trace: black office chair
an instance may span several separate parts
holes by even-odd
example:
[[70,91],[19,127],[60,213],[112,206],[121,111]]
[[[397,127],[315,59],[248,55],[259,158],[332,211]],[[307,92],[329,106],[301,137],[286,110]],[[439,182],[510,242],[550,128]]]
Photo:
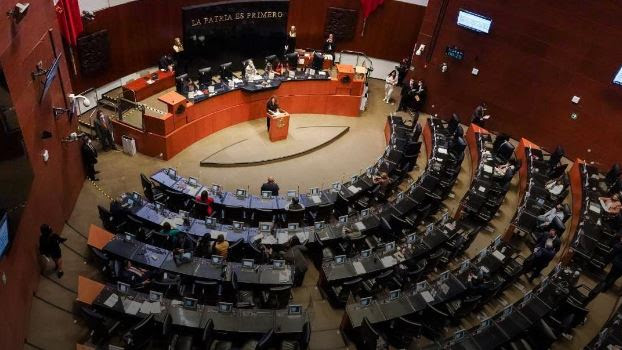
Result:
[[185,194],[181,192],[173,190],[169,188],[164,188],[164,192],[167,198],[166,203],[169,210],[176,212],[180,210],[190,211],[189,206],[191,202],[189,197]]
[[236,262],[240,262],[242,259],[244,255],[244,248],[245,244],[243,238],[240,238],[229,246],[228,250],[227,259],[229,261]]
[[152,333],[154,326],[154,314],[151,314],[138,322],[136,325],[131,328],[124,334],[122,338],[124,343],[125,349],[131,350],[135,350],[144,349],[150,346],[152,338]]
[[495,157],[499,163],[505,163],[509,161],[514,153],[515,148],[510,142],[506,141],[500,145],[495,155]]
[[425,337],[431,340],[435,340],[441,337],[443,333],[443,329],[447,324],[449,316],[448,314],[438,309],[432,305],[428,304],[424,310],[421,317],[423,326],[422,332]]
[[186,335],[174,334],[171,338],[168,349],[173,350],[192,350],[193,348],[193,337],[189,335]]
[[123,232],[123,229],[125,224],[125,220],[120,220],[116,218],[106,209],[99,205],[97,206],[98,210],[99,216],[102,222],[104,229],[105,229],[113,233],[119,233]]
[[291,286],[280,286],[276,287],[272,287],[267,291],[262,292],[262,302],[263,308],[274,309],[279,309],[284,308],[288,305],[291,298]]
[[336,200],[334,204],[334,209],[336,217],[337,216],[348,215],[349,211],[349,204],[348,200],[340,193],[337,193]]
[[303,331],[298,340],[290,340],[284,339],[281,343],[279,349],[282,350],[306,350],[309,344],[311,335],[311,329],[310,322],[306,322],[303,326]]
[[89,335],[92,343],[98,345],[108,341],[115,333],[122,322],[111,319],[105,317],[94,310],[86,307],[81,307],[81,312],[90,331]]
[[161,276],[157,278],[152,279],[150,286],[151,289],[158,292],[163,293],[164,297],[171,299],[172,298],[181,297],[183,293],[180,289],[181,285],[181,277],[178,275],[173,275],[168,272],[166,280]]
[[220,301],[220,285],[218,281],[212,280],[207,280],[195,279],[193,282],[193,293],[194,297],[198,299],[200,304],[215,305]]
[[496,154],[500,146],[505,142],[510,140],[510,136],[509,135],[504,133],[500,133],[500,134],[496,136],[493,142],[492,147],[492,153],[495,154]]
[[468,296],[459,302],[451,302],[446,304],[447,311],[451,317],[451,322],[453,326],[458,326],[463,318],[472,313],[473,311],[478,305],[482,298],[482,295],[472,295]]
[[619,179],[619,178],[622,173],[622,171],[619,163],[616,163],[612,165],[612,166],[605,176],[605,181],[608,185],[612,185],[615,181]]
[[274,222],[275,220],[275,216],[272,210],[268,209],[254,209],[253,211],[252,220],[257,226],[259,222]]
[[332,286],[332,293],[334,296],[334,303],[335,307],[344,307],[347,303],[350,294],[358,295],[363,279],[359,277],[354,279],[347,281],[339,285]]
[[269,349],[274,339],[275,333],[275,331],[273,327],[272,329],[263,335],[262,337],[257,343],[255,347],[255,350],[265,350]]
[[311,213],[311,221],[310,223],[322,221],[327,222],[330,217],[331,217],[333,210],[333,204],[331,203],[323,203],[319,205],[318,204],[317,210],[313,213]]
[[165,195],[155,188],[155,187],[151,180],[142,173],[140,175],[143,192],[146,198],[151,202],[166,202]]
[[464,138],[459,136],[457,137],[456,137],[454,142],[451,147],[450,152],[453,157],[453,159],[458,159],[464,152],[467,146],[467,144]]
[[285,217],[283,221],[287,223],[297,223],[302,224],[305,216],[305,211],[304,207],[299,209],[293,209],[286,210],[285,215]]
[[209,318],[203,330],[201,338],[203,346],[202,348],[206,350],[210,349],[214,340],[214,327],[213,320]]
[[234,293],[234,303],[236,308],[252,308],[255,306],[254,295],[253,290],[242,290],[238,283],[238,278],[236,273],[232,273],[231,282]]
[[446,129],[448,134],[451,135],[455,134],[456,130],[460,127],[460,121],[459,116],[455,113],[453,113],[452,116],[448,122]]
[[381,338],[379,333],[372,325],[369,321],[367,317],[364,317],[358,333],[357,349],[362,350],[376,350],[378,347],[378,343]]
[[223,213],[224,218],[226,218],[226,222],[228,223],[232,223],[234,221],[246,222],[246,210],[244,207],[238,206],[226,206]]
[[155,231],[151,231],[150,236],[150,240],[152,245],[166,249],[170,250],[172,247],[171,236],[167,234],[159,232],[154,230]]
[[389,325],[385,332],[387,342],[392,346],[399,349],[407,349],[413,340],[413,338],[419,338],[421,335],[422,324],[407,319],[403,317],[400,317],[389,322]]
[[560,145],[558,145],[554,151],[550,156],[548,161],[548,165],[550,169],[554,168],[558,165],[565,153],[564,148]]

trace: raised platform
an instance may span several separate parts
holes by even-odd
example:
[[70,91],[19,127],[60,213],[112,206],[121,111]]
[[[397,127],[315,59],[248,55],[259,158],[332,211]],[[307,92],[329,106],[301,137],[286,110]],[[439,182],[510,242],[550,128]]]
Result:
[[348,132],[350,128],[346,126],[336,125],[328,125],[320,119],[291,116],[288,139],[276,142],[271,142],[268,137],[265,120],[255,120],[234,126],[208,137],[204,140],[208,145],[212,144],[225,145],[217,149],[210,149],[212,153],[200,162],[201,167],[218,167],[251,166],[281,161],[297,157],[312,152],[333,142]]

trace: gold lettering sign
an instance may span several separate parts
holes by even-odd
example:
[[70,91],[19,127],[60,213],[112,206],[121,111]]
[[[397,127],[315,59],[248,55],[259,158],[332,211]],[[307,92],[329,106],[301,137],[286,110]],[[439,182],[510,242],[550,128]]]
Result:
[[210,24],[218,23],[239,21],[244,20],[251,19],[271,19],[276,18],[280,19],[285,17],[285,12],[281,11],[257,11],[255,12],[237,12],[233,14],[229,14],[208,16],[201,18],[197,18],[191,19],[191,26],[193,27]]

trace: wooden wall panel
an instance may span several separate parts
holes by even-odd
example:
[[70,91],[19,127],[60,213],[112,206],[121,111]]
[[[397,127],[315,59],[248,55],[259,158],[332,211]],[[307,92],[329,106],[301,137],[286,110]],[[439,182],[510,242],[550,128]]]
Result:
[[[605,167],[620,159],[618,150],[622,148],[622,141],[619,136],[622,131],[622,87],[611,84],[614,74],[622,64],[622,48],[619,44],[622,40],[622,8],[618,1],[585,2],[581,1],[545,1],[527,0],[511,2],[464,0],[447,0],[448,4],[430,61],[426,59],[443,0],[430,1],[417,42],[429,44],[423,55],[414,57],[415,77],[425,79],[429,93],[425,111],[445,116],[457,111],[464,123],[468,121],[475,106],[483,100],[488,102],[493,118],[487,125],[487,129],[509,133],[515,138],[526,137],[549,150],[561,143],[572,158],[579,157],[600,162]],[[456,26],[457,12],[461,8],[491,17],[493,21],[490,34],[479,34]],[[445,48],[455,44],[465,52],[464,61],[457,61],[445,55]],[[440,65],[446,61],[449,66],[448,72],[440,73]],[[574,94],[582,98],[576,106],[570,100]],[[470,74],[475,66],[481,71],[477,77]],[[569,115],[574,112],[579,114],[578,120],[572,121]]]
[[[40,224],[47,223],[59,232],[72,211],[76,199],[84,182],[84,176],[78,143],[63,144],[59,141],[77,126],[77,119],[70,123],[65,115],[56,122],[52,114],[52,106],[64,107],[64,98],[61,86],[61,80],[66,94],[72,91],[65,58],[61,61],[60,72],[42,103],[39,103],[40,83],[31,79],[30,75],[39,59],[44,62],[44,66],[49,67],[53,56],[47,30],[51,28],[58,52],[62,48],[55,12],[50,1],[31,2],[28,15],[16,26],[5,16],[0,17],[0,63],[3,68],[24,139],[34,176],[28,200],[9,253],[0,260],[0,273],[6,274],[7,284],[0,284],[0,308],[4,315],[0,320],[0,349],[20,349],[24,347],[30,313],[31,301],[40,276],[37,249]],[[2,1],[0,5],[0,13],[5,14],[16,2]],[[49,161],[44,163],[41,156],[42,149],[48,149],[50,156]],[[44,140],[40,137],[42,130],[50,131],[54,137]]]
[[[170,52],[173,38],[182,35],[181,8],[185,6],[219,1],[221,0],[139,0],[97,11],[95,20],[86,24],[85,30],[90,33],[105,29],[109,31],[111,53],[109,69],[92,76],[76,76],[73,80],[77,90],[81,91],[94,87],[98,87],[132,73],[157,64],[157,60],[165,53]],[[346,49],[366,52],[369,56],[397,61],[409,55],[412,49],[425,13],[425,7],[394,0],[387,0],[368,18],[364,37],[361,37],[362,19],[359,15],[355,36],[351,41],[338,43],[338,49]],[[289,25],[296,25],[298,36],[298,47],[322,48],[324,39],[324,24],[328,7],[339,7],[359,10],[360,4],[359,0],[290,0]]]

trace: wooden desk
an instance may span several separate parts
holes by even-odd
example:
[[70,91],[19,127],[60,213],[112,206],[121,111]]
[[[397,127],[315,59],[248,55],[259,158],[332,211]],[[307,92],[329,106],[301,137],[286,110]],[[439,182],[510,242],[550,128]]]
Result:
[[586,163],[584,160],[577,158],[568,173],[570,179],[570,183],[572,203],[572,212],[571,223],[568,235],[567,242],[571,242],[562,246],[561,256],[560,260],[564,263],[570,262],[574,253],[574,252],[570,243],[575,241],[579,223],[582,218],[582,207],[585,194],[583,192],[583,179],[581,169]]
[[270,96],[277,95],[280,106],[290,113],[328,114],[357,117],[360,112],[360,104],[364,86],[364,81],[356,80],[346,84],[334,79],[285,81],[276,89],[250,93],[235,89],[196,103],[189,102],[185,104],[185,113],[178,115],[171,113],[157,115],[147,110],[143,120],[144,130],[112,119],[115,141],[120,144],[122,135],[127,135],[135,139],[138,152],[153,157],[161,157],[168,160],[195,142],[229,126],[259,118],[265,118],[265,106]]
[[88,245],[97,249],[102,250],[104,246],[108,243],[114,238],[113,234],[95,225],[91,224],[89,228],[88,239],[87,243]]
[[270,124],[269,137],[272,142],[287,139],[288,135],[289,121],[290,117],[288,113],[284,112],[277,115],[269,114],[268,112],[268,118],[270,118]]
[[141,101],[155,94],[175,86],[175,76],[174,72],[170,71],[163,72],[158,70],[157,72],[158,76],[157,80],[150,84],[148,82],[152,73],[145,76],[141,77],[122,86],[123,96],[127,99],[134,101]]
[[103,284],[81,276],[78,276],[78,292],[77,301],[91,306],[93,302],[101,292],[105,286]]
[[480,157],[483,150],[479,150],[479,145],[476,133],[477,134],[485,135],[490,134],[487,130],[475,124],[471,123],[467,130],[466,135],[466,140],[469,150],[471,162],[471,168],[472,172],[471,177],[471,181],[475,176],[477,171],[480,163]]

